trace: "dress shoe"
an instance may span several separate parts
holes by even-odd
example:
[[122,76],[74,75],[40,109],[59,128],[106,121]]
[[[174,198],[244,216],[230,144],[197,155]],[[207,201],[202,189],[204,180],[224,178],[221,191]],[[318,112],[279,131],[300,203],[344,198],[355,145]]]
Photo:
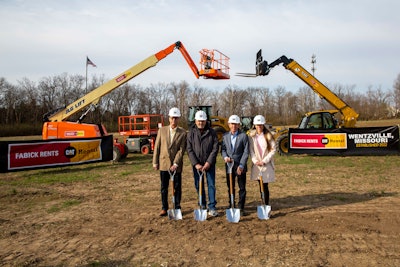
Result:
[[158,215],[161,216],[167,216],[167,211],[165,210],[161,210],[160,214]]

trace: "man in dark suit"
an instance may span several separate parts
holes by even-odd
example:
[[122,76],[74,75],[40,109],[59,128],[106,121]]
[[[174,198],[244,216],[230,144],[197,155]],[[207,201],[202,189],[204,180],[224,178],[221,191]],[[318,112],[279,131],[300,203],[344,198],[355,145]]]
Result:
[[[241,214],[244,215],[244,209],[246,197],[246,182],[247,162],[249,154],[249,145],[248,136],[243,132],[239,130],[240,124],[240,119],[237,115],[233,115],[229,117],[228,123],[230,131],[224,134],[223,138],[222,143],[221,153],[225,163],[233,162],[232,175],[233,179],[232,183],[233,187],[233,195],[235,195],[235,180],[237,176],[237,180],[239,189],[239,199],[238,206],[241,211]],[[230,182],[227,163],[226,165],[226,175],[228,190],[229,208],[236,208],[235,203],[231,203],[230,194]]]
[[[216,188],[215,184],[216,174],[216,160],[219,148],[218,138],[215,131],[207,122],[207,115],[204,111],[200,110],[195,113],[195,124],[190,129],[187,138],[187,150],[189,159],[191,163],[194,177],[194,182],[197,193],[199,193],[199,181],[200,179],[199,172],[205,172],[205,179],[207,180],[208,194],[208,215],[214,217],[219,216],[216,205],[217,204],[216,195]],[[206,204],[205,197],[200,204],[205,210]],[[202,196],[206,196],[204,186],[202,186]],[[204,184],[204,179],[202,184]]]
[[170,177],[170,172],[172,173],[176,171],[174,178],[175,207],[171,207],[174,209],[181,209],[180,204],[182,192],[181,188],[182,186],[181,179],[182,181],[183,158],[186,148],[186,131],[182,128],[178,126],[178,122],[181,116],[179,109],[174,107],[169,110],[169,126],[165,126],[159,129],[155,143],[153,155],[153,168],[160,171],[161,191],[162,208],[159,216],[166,216],[168,208],[168,189]]

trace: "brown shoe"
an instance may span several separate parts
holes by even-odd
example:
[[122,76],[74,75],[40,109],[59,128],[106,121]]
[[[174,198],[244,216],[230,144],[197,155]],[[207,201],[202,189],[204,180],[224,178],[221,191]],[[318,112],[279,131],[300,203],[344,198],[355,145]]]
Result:
[[167,211],[163,210],[162,209],[159,215],[160,216],[166,216],[167,215]]

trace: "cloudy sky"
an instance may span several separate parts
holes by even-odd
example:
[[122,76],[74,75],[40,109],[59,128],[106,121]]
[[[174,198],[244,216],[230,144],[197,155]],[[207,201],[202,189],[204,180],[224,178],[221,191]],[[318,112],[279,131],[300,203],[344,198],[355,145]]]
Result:
[[255,57],[257,50],[262,49],[264,59],[271,62],[282,55],[292,58],[310,71],[312,54],[316,55],[315,76],[325,84],[355,85],[357,90],[365,90],[369,87],[386,89],[392,89],[394,81],[400,73],[400,47],[399,20],[400,0],[279,0],[224,0],[205,1],[171,0],[34,0],[0,0],[0,76],[13,84],[25,77],[36,82],[42,78],[64,73],[85,75],[87,55],[98,67],[88,67],[89,75],[105,75],[106,79],[111,79],[144,59],[179,40],[185,45],[195,62],[199,61],[199,52],[202,48],[217,49],[230,57],[231,80],[215,81],[195,78],[178,50],[144,73],[129,82],[145,86],[162,82],[178,82],[185,80],[192,85],[196,83],[207,88],[222,89],[230,85],[242,88],[249,86],[263,86],[271,88],[283,86],[288,90],[296,90],[305,84],[283,67],[275,67],[267,77],[245,78],[233,76],[238,72],[254,72]]

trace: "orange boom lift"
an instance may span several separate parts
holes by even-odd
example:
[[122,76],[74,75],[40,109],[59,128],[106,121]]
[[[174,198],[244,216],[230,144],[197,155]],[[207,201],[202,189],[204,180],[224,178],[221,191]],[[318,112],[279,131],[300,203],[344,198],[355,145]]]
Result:
[[[229,58],[217,50],[208,50],[204,49],[200,51],[201,58],[200,71],[181,42],[177,41],[166,48],[140,62],[77,100],[63,108],[47,113],[43,116],[44,123],[42,133],[43,140],[51,139],[84,138],[100,137],[108,134],[105,128],[102,124],[87,124],[82,122],[87,113],[95,108],[102,96],[106,95],[146,70],[154,66],[160,61],[177,49],[181,52],[195,76],[212,79],[229,79]],[[124,158],[128,152],[125,145],[116,142],[114,145],[114,156],[118,151]],[[86,110],[80,118],[75,122],[67,121],[71,116],[86,109]]]

